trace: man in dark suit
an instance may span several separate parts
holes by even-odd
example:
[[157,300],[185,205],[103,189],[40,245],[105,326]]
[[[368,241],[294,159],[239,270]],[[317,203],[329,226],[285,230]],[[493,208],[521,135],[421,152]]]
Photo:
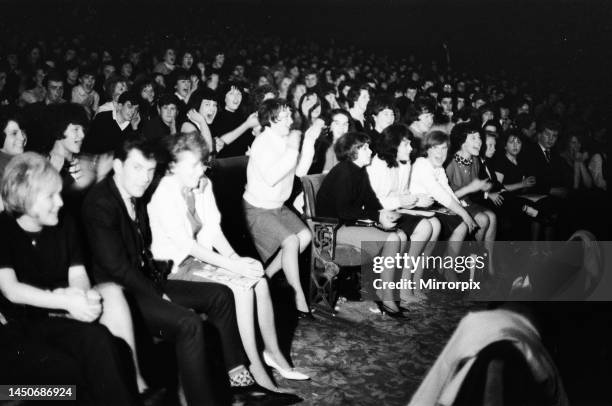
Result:
[[520,158],[521,161],[525,163],[528,174],[536,177],[536,185],[532,188],[532,192],[541,194],[545,194],[564,199],[568,197],[569,190],[566,177],[564,176],[565,168],[561,157],[554,147],[557,141],[560,128],[560,123],[553,121],[544,121],[540,125],[535,144],[526,143]]
[[141,137],[136,136],[126,139],[115,153],[113,164],[114,173],[92,188],[83,205],[84,221],[92,252],[92,272],[97,283],[113,281],[123,286],[127,295],[132,297],[149,330],[165,339],[175,343],[179,372],[188,405],[215,405],[219,403],[212,388],[202,321],[198,313],[206,313],[210,322],[218,329],[223,346],[223,357],[233,386],[242,386],[235,384],[236,378],[252,383],[252,378],[244,365],[246,361],[238,334],[233,297],[230,289],[220,284],[201,282],[189,282],[153,277],[149,247],[151,240],[147,214],[139,199],[151,183],[156,166],[154,145]]

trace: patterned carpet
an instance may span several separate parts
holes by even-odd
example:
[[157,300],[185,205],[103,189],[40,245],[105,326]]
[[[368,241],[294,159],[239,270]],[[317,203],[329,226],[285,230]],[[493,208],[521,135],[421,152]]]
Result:
[[371,302],[348,302],[340,304],[338,315],[333,319],[315,313],[316,320],[301,320],[294,333],[291,351],[292,360],[298,369],[309,374],[313,380],[300,382],[285,380],[275,372],[275,378],[282,387],[290,388],[305,399],[304,405],[405,405],[409,400],[462,317],[470,310],[477,310],[482,304],[467,303],[444,295],[431,296],[427,303],[416,305],[407,320],[398,320],[369,311],[375,305]]

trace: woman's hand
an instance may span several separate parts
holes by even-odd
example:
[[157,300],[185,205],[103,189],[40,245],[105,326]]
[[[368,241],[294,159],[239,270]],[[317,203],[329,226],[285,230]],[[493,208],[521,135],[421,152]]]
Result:
[[260,262],[252,258],[246,257],[238,257],[238,256],[233,259],[232,269],[230,270],[241,275],[248,277],[255,278],[259,278],[263,277],[264,273],[263,266]]
[[202,123],[206,124],[205,118],[197,111],[194,109],[190,109],[187,113],[187,118],[191,121],[202,126]]
[[503,197],[501,193],[495,192],[493,193],[489,193],[488,198],[497,206],[501,206],[503,203],[504,198]]
[[434,203],[434,199],[430,196],[425,194],[417,194],[417,201],[416,206],[419,207],[424,208],[429,207]]
[[248,128],[254,128],[259,126],[260,124],[258,118],[258,114],[259,113],[255,112],[251,114],[250,114],[246,120],[245,122]]
[[100,315],[102,310],[102,306],[99,294],[95,295],[78,289],[65,288],[61,293],[65,295],[66,301],[65,310],[68,311],[70,317],[76,320],[89,323],[95,321]]
[[466,212],[466,214],[462,216],[463,222],[467,225],[468,229],[468,233],[470,234],[475,231],[478,227],[478,225],[469,213]]
[[530,176],[528,177],[523,179],[521,183],[524,188],[532,187],[533,186],[536,184],[536,179],[534,176]]
[[416,205],[418,201],[418,197],[417,195],[413,195],[408,193],[409,194],[404,194],[400,195],[399,199],[400,201],[400,206],[403,208],[410,209],[416,206]]
[[391,229],[395,227],[397,220],[402,216],[398,213],[390,210],[381,210],[379,213],[379,222],[380,226],[384,229]]

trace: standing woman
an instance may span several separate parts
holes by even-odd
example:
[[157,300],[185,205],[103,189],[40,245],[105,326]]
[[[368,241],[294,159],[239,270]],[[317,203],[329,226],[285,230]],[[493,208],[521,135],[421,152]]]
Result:
[[[0,214],[0,290],[4,298],[0,299],[0,307],[8,322],[6,329],[19,339],[19,344],[38,353],[62,360],[72,368],[57,370],[58,375],[66,374],[67,383],[77,382],[78,397],[86,403],[127,405],[137,403],[132,377],[126,376],[116,344],[107,328],[95,322],[102,314],[101,296],[90,285],[79,246],[80,240],[69,216],[58,216],[63,201],[60,195],[62,184],[59,174],[46,159],[37,154],[28,152],[16,157],[7,166],[0,185],[2,199],[7,212]],[[20,371],[27,362],[30,353],[17,350],[15,365],[3,366],[14,369],[15,376],[33,376],[37,371]],[[37,361],[44,369],[44,360]]]
[[[174,139],[170,150],[171,160],[169,171],[159,184],[148,206],[152,236],[151,250],[156,259],[172,260],[175,264],[168,279],[222,283],[231,288],[234,294],[238,327],[244,348],[251,363],[250,370],[257,383],[269,390],[279,392],[278,388],[267,374],[257,349],[255,323],[256,314],[264,344],[263,360],[288,379],[305,380],[308,376],[295,371],[284,357],[277,340],[273,309],[267,281],[263,276],[263,267],[259,261],[238,255],[227,240],[220,227],[220,214],[215,201],[210,180],[204,176],[209,153],[199,133],[183,133]],[[206,275],[197,274],[205,271]]]
[[[411,168],[410,160],[411,144],[413,137],[409,129],[404,124],[392,124],[384,129],[380,136],[377,148],[378,153],[367,168],[370,183],[383,209],[390,210],[419,208],[431,206],[433,200],[427,195],[414,195],[409,192],[409,184]],[[403,232],[409,237],[410,241],[407,253],[410,257],[417,257],[422,253],[426,256],[430,254],[435,246],[433,242],[437,241],[441,228],[440,221],[434,217],[428,218],[404,214],[398,223]],[[425,298],[422,290],[418,288],[411,292],[406,289],[400,290],[401,306],[406,307],[409,302]],[[422,266],[418,266],[416,269],[404,268],[401,279],[413,280],[416,286],[420,286],[423,270]],[[406,247],[402,247],[402,251],[406,251]]]

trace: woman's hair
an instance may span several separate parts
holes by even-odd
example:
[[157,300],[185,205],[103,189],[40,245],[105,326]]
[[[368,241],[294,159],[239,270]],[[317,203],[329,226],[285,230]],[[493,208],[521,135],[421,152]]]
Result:
[[466,140],[468,135],[474,133],[480,133],[479,129],[470,123],[459,123],[454,126],[451,131],[450,137],[451,147],[451,154],[453,154],[461,149]]
[[524,141],[522,134],[513,131],[509,131],[505,133],[504,133],[502,137],[500,139],[498,145],[502,148],[503,146],[504,150],[511,138],[515,138],[519,140],[523,145]]
[[86,111],[84,109],[81,105],[74,103],[66,103],[50,106],[49,105],[50,112],[50,116],[54,118],[50,124],[51,138],[53,140],[59,140],[65,138],[64,133],[70,124],[82,126],[84,131],[87,130],[89,122]]
[[398,147],[405,138],[406,139],[412,142],[414,138],[412,133],[406,125],[402,124],[392,124],[383,130],[382,134],[379,138],[376,147],[378,157],[386,162],[389,168],[398,167],[397,156]]
[[367,134],[360,132],[348,132],[339,138],[334,145],[334,151],[338,160],[338,161],[353,160],[357,159],[357,151],[365,144],[370,144],[370,138]]
[[178,157],[181,152],[189,151],[200,157],[201,162],[207,163],[210,156],[210,152],[206,143],[198,131],[194,131],[190,132],[183,132],[173,138],[169,148],[171,162],[178,162]]
[[434,115],[436,102],[433,98],[429,96],[423,95],[416,98],[414,105],[409,114],[407,114],[408,122],[410,123],[418,121],[420,114],[430,113]]
[[423,146],[423,150],[425,153],[430,149],[442,144],[449,144],[449,137],[444,131],[435,130],[427,133],[424,138]]
[[6,167],[0,182],[0,192],[5,210],[15,217],[19,217],[30,210],[38,194],[44,189],[54,184],[61,185],[62,181],[60,175],[47,159],[33,152],[27,152],[13,157]]
[[2,148],[6,139],[6,135],[5,131],[10,121],[16,122],[23,131],[22,120],[18,113],[14,112],[9,113],[3,114],[0,118],[0,148]]

